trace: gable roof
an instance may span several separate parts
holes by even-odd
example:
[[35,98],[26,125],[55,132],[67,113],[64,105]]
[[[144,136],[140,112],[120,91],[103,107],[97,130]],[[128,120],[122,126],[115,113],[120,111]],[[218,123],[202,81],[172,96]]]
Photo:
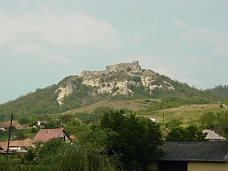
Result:
[[[10,149],[10,148],[15,147],[27,147],[27,148],[32,146],[32,142],[30,138],[26,138],[28,139],[22,140],[10,141],[9,146],[9,151]],[[4,141],[6,142],[0,142],[0,151],[5,152],[3,151],[7,151],[8,143],[8,141]]]
[[24,140],[21,140],[11,141],[9,145],[11,147],[28,147],[32,146],[31,140],[32,139],[28,138]]
[[40,141],[41,142],[46,142],[54,138],[57,138],[63,131],[66,135],[66,133],[65,133],[63,128],[59,128],[61,129],[40,129],[40,130],[35,136],[32,141],[32,143],[35,143]]
[[228,146],[226,142],[220,141],[209,141],[204,142],[165,142],[161,148],[162,149],[166,152],[167,152],[167,155],[157,160],[174,161],[219,161],[221,162],[228,161]]
[[[3,122],[0,126],[0,128],[9,128],[10,126],[10,122]],[[18,122],[14,121],[12,121],[12,126],[14,126],[18,124]]]
[[6,142],[0,142],[0,148],[1,150],[0,151],[6,151],[8,146],[8,142],[4,141]]

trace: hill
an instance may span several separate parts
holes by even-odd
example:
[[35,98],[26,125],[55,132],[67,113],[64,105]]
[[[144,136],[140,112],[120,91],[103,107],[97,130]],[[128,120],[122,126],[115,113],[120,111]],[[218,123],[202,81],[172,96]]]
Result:
[[205,90],[205,92],[209,93],[207,94],[212,94],[216,96],[222,97],[223,98],[228,99],[228,85],[223,86],[221,85],[215,87],[214,88]]
[[155,72],[151,70],[142,69],[137,60],[132,63],[121,63],[116,65],[106,66],[106,70],[102,71],[82,71],[80,75],[66,77],[58,83],[45,88],[36,90],[7,103],[0,105],[0,119],[3,118],[10,113],[14,113],[14,115],[27,114],[48,114],[68,112],[70,113],[78,111],[83,111],[90,112],[100,105],[103,106],[113,105],[111,106],[116,109],[120,108],[124,108],[135,111],[140,109],[144,109],[147,111],[153,111],[194,104],[205,104],[223,102],[227,99],[220,94],[216,94],[209,91],[202,91],[189,86],[185,83],[178,82],[177,80],[173,80],[168,77]]

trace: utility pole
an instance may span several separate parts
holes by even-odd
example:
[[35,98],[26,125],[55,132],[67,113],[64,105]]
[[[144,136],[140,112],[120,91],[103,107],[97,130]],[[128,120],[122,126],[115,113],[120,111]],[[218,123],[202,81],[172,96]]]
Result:
[[7,155],[9,152],[9,146],[11,133],[12,127],[13,113],[11,115],[10,127],[8,139],[8,143],[7,150]]
[[163,114],[163,126],[164,124],[164,112]]

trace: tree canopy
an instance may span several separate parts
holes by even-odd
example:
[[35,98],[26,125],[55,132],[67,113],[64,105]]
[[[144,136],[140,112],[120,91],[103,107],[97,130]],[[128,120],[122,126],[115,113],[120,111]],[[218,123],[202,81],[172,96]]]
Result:
[[142,117],[138,117],[134,114],[125,114],[121,111],[112,111],[104,113],[101,119],[100,125],[103,130],[109,131],[113,131],[117,134],[113,137],[112,143],[110,149],[119,152],[123,155],[121,159],[125,166],[127,170],[145,170],[145,166],[150,163],[154,159],[163,155],[163,151],[162,151],[157,147],[162,144],[162,135],[160,131],[159,125],[153,122],[148,118]]
[[206,134],[202,133],[202,131],[199,131],[197,126],[195,125],[191,125],[185,128],[181,127],[176,127],[171,130],[168,134],[166,138],[167,141],[180,141],[178,142],[185,141],[205,141]]

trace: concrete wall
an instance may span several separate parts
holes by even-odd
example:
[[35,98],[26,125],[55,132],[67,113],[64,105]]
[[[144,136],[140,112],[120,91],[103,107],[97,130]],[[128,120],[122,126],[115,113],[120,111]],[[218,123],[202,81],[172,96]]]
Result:
[[228,162],[188,162],[188,171],[228,171]]

